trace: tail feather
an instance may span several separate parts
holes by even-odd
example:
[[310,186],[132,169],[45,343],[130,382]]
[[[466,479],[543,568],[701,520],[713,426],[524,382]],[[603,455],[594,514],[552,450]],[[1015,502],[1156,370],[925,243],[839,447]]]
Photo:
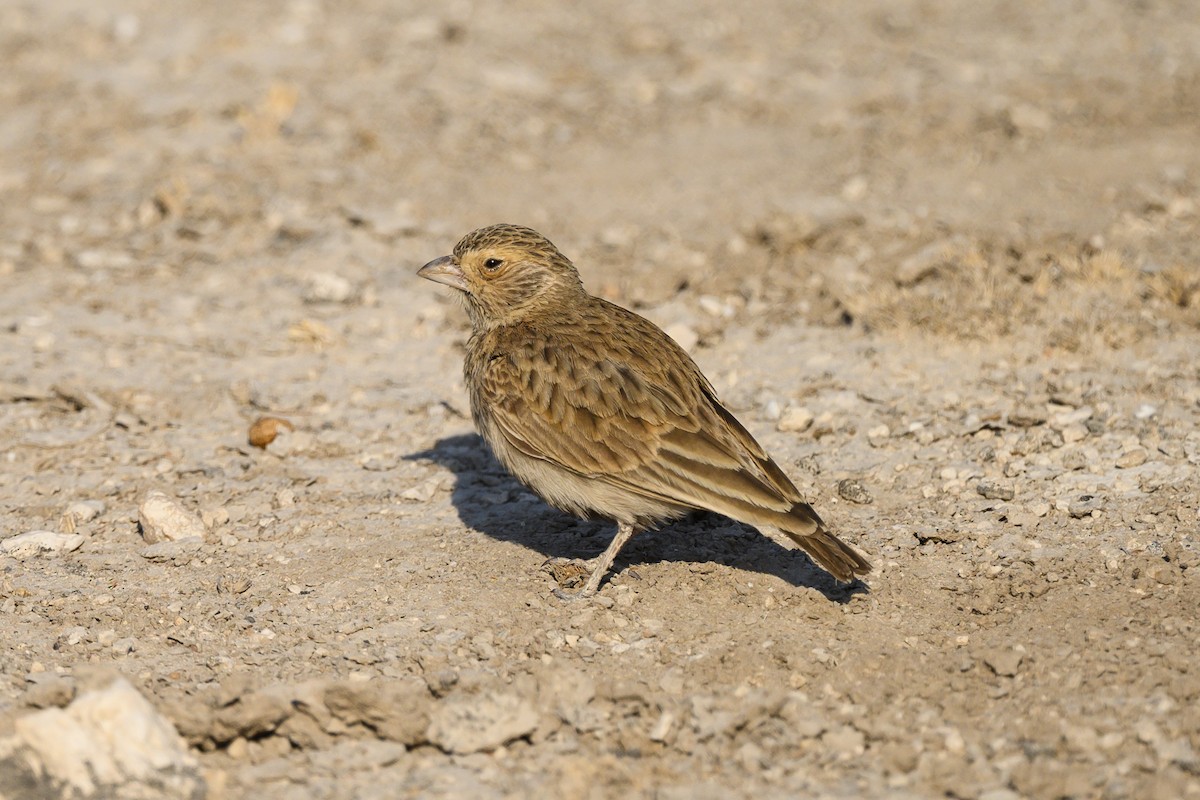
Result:
[[812,509],[806,503],[797,503],[788,516],[798,524],[791,526],[779,525],[780,529],[800,547],[820,566],[840,581],[849,582],[859,576],[868,574],[872,568],[870,563],[854,549],[840,540],[826,529]]

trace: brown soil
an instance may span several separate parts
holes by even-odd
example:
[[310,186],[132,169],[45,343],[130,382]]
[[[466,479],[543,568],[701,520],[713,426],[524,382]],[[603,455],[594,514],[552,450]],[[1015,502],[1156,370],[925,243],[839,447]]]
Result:
[[[115,668],[136,684],[196,748],[214,798],[545,796],[1091,798],[1200,798],[1200,533],[1200,10],[1191,1],[762,3],[741,14],[728,3],[434,4],[419,12],[395,3],[70,3],[4,3],[0,23],[0,535],[75,527],[87,540],[74,553],[0,559],[0,728],[27,711],[27,694],[47,674]],[[731,407],[782,463],[833,527],[878,566],[864,585],[840,589],[780,538],[707,515],[634,538],[597,600],[564,604],[540,565],[548,556],[595,556],[613,528],[563,517],[502,473],[471,428],[459,369],[467,320],[445,292],[413,275],[468,230],[501,220],[535,226],[575,259],[592,290],[643,312],[686,343]],[[205,543],[148,550],[136,523],[139,502],[155,489],[205,519]],[[267,414],[295,424],[264,451],[247,444],[249,424]],[[811,411],[811,427],[781,431],[775,420],[790,407]],[[84,499],[105,502],[99,517],[75,524],[65,509]]]

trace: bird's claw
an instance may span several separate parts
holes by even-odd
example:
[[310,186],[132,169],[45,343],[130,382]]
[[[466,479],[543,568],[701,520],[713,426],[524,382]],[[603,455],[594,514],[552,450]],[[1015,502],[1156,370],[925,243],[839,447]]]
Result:
[[556,587],[551,591],[555,597],[565,602],[577,602],[593,596],[594,592],[589,592],[584,589],[571,592],[567,591],[560,587]]
[[569,588],[582,585],[590,575],[592,571],[592,565],[588,562],[581,559],[571,559],[560,557],[546,559],[541,568],[551,575],[560,586]]

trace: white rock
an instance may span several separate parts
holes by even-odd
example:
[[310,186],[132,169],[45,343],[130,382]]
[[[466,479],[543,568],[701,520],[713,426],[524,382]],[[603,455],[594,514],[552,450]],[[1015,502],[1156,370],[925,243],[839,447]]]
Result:
[[787,408],[780,417],[776,427],[779,432],[800,432],[806,430],[813,424],[814,416],[808,408],[791,406]]
[[203,796],[205,787],[197,763],[172,725],[129,683],[120,677],[105,689],[84,693],[65,709],[48,708],[15,720],[13,736],[0,740],[0,752],[15,752],[19,756],[7,763],[28,773],[23,779],[43,789],[37,796],[92,796],[148,797],[153,796],[188,797]]
[[167,541],[175,541],[191,538],[203,538],[206,528],[199,518],[180,507],[177,503],[162,492],[152,491],[145,498],[139,508],[139,522],[145,542],[152,544]]
[[353,298],[355,294],[355,288],[351,281],[342,276],[331,273],[316,273],[308,277],[304,300],[310,303],[345,303]]
[[698,304],[703,311],[711,316],[721,318],[729,318],[735,315],[735,309],[731,304],[711,295],[702,295],[699,299]]
[[535,708],[527,701],[508,693],[495,693],[486,695],[450,697],[440,703],[432,717],[428,731],[428,739],[445,751],[462,754],[491,751],[513,740],[532,733],[537,726],[539,718]]
[[77,534],[60,533],[48,531],[32,531],[3,539],[0,543],[0,550],[8,555],[20,558],[51,552],[70,552],[79,548],[84,543],[84,537]]
[[1142,420],[1148,419],[1158,414],[1158,409],[1156,406],[1149,404],[1141,404],[1136,410],[1134,415],[1137,419]]
[[72,503],[66,510],[66,514],[75,518],[77,523],[87,522],[102,514],[106,509],[105,502],[98,500],[89,500]]

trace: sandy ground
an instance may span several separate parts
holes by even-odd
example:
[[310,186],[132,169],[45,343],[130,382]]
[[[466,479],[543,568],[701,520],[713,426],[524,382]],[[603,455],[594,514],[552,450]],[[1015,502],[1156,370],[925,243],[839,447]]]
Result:
[[[181,733],[200,762],[210,798],[477,797],[1200,798],[1200,534],[1200,11],[1191,1],[762,3],[742,14],[726,3],[234,3],[69,2],[0,4],[0,538],[38,529],[83,535],[76,551],[0,558],[0,734],[35,705],[62,701],[99,674],[123,673]],[[543,560],[598,554],[613,526],[568,519],[505,476],[471,428],[460,371],[466,317],[449,296],[413,273],[471,229],[502,220],[537,227],[578,263],[588,287],[667,326],[840,534],[878,566],[865,584],[839,588],[780,538],[706,515],[634,538],[596,600],[561,603]],[[156,489],[204,521],[204,541],[148,544],[138,526],[138,505]],[[247,445],[249,423],[268,414],[295,424],[264,451]]]

